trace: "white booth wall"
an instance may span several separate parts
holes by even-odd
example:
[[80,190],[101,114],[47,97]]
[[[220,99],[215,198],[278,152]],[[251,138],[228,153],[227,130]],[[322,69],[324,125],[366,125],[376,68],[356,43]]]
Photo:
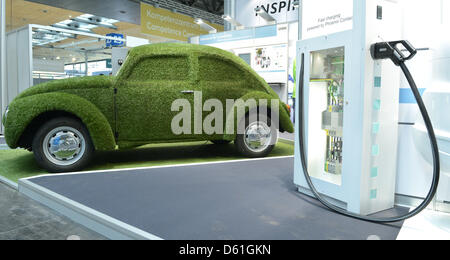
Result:
[[[295,45],[298,38],[298,23],[288,23],[264,26],[237,31],[225,32],[193,37],[189,39],[191,43],[211,46],[231,52],[247,61],[252,68],[273,87],[278,94],[283,102],[288,103],[289,97],[289,93],[292,93],[294,87],[293,82],[289,81],[289,76],[293,77],[293,62],[296,56]],[[268,57],[270,58],[270,65],[266,66],[262,65],[260,56]],[[256,53],[263,53],[259,55]]]
[[[6,33],[6,46],[7,50],[6,55],[6,74],[5,89],[1,91],[6,96],[2,99],[7,104],[1,104],[3,109],[21,92],[33,85],[32,70],[32,45],[31,41],[32,37],[31,32],[31,27],[28,26]],[[0,134],[3,134],[3,124],[0,128]],[[2,120],[3,112],[0,116],[0,121]]]
[[[446,58],[440,56],[438,60],[433,58],[438,46],[446,42],[450,44],[450,37],[446,36],[450,29],[450,1],[446,0],[401,0],[404,18],[403,31],[403,38],[408,40],[417,48],[429,48],[429,50],[420,51],[415,58],[407,63],[412,73],[421,92],[424,92],[428,87],[432,86],[435,79],[437,62],[439,62],[440,68],[450,72],[450,55]],[[397,194],[413,197],[425,197],[431,184],[432,172],[432,165],[425,160],[415,145],[413,137],[414,125],[419,115],[419,110],[410,90],[406,80],[403,76],[400,88],[399,133],[399,141],[397,185],[396,190]],[[450,198],[440,197],[437,200],[442,201],[450,202]],[[441,178],[441,183],[450,181],[444,178]]]
[[293,4],[295,0],[224,0],[230,2],[234,1],[234,16],[236,20],[246,27],[254,27],[263,26],[267,24],[267,22],[255,13],[254,9],[257,7],[261,7],[277,20],[278,23],[289,23],[298,21],[298,10]]

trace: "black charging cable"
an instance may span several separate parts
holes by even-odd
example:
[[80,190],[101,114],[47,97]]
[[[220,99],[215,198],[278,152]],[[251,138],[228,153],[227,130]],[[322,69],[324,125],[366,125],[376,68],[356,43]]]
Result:
[[[397,42],[386,42],[374,44],[371,49],[372,56],[375,60],[380,59],[391,59],[395,64],[401,68],[408,82],[416,100],[425,124],[431,144],[433,159],[433,177],[431,187],[424,201],[416,208],[405,215],[388,218],[378,218],[369,216],[365,216],[349,212],[329,202],[318,192],[313,183],[308,172],[307,163],[305,152],[304,133],[305,124],[304,119],[305,108],[304,105],[304,68],[305,56],[303,52],[301,55],[300,83],[299,99],[299,106],[301,109],[299,112],[299,122],[300,126],[298,132],[299,145],[303,171],[306,181],[313,195],[326,207],[340,214],[360,220],[376,223],[391,223],[403,221],[416,215],[425,209],[432,201],[436,193],[438,186],[440,174],[440,169],[439,150],[433,126],[420,93],[414,80],[409,70],[405,64],[405,61],[411,59],[417,52],[408,41],[399,41]],[[411,54],[406,57],[396,46],[402,43]]]

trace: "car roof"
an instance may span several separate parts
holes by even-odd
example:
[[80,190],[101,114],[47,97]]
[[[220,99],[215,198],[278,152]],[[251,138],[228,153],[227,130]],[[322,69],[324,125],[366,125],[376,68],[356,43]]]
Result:
[[209,46],[203,45],[183,43],[160,43],[158,44],[152,44],[144,45],[136,47],[131,50],[130,55],[132,57],[152,55],[182,55],[201,54],[217,56],[231,60],[239,65],[244,67],[248,67],[248,64],[244,62],[241,58],[227,51],[217,48]]
[[[194,54],[199,55],[203,54],[213,56],[215,56],[220,59],[220,58],[230,60],[246,71],[251,75],[257,79],[265,89],[267,92],[272,92],[269,86],[244,60],[230,52],[217,48],[209,46],[203,45],[183,43],[159,43],[155,44],[151,44],[135,47],[131,50],[127,59],[134,63],[142,57],[156,55],[189,55]],[[122,71],[118,74],[129,73],[125,71]],[[131,67],[126,69],[132,69]]]
[[160,43],[156,44],[148,44],[133,48],[132,52],[136,54],[185,54],[183,55],[190,54],[196,52],[200,52],[216,54],[225,54],[229,52],[214,47],[203,45],[183,43]]

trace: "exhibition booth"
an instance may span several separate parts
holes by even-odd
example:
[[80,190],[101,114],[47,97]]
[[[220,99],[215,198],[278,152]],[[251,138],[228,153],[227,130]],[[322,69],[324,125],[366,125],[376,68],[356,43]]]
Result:
[[[383,239],[450,239],[450,119],[445,111],[450,103],[450,38],[442,33],[450,28],[450,4],[442,0],[298,0],[224,0],[224,16],[196,9],[176,1],[129,1],[119,8],[100,11],[79,4],[71,10],[34,1],[2,1],[1,73],[0,182],[108,239],[191,240],[216,240]],[[19,18],[21,8],[49,17]]]
[[229,51],[243,59],[269,84],[280,97],[283,102],[293,105],[292,96],[294,85],[293,65],[295,58],[295,45],[298,38],[298,22],[283,24],[269,25],[248,29],[198,36],[190,38],[190,43],[205,45],[211,46]]

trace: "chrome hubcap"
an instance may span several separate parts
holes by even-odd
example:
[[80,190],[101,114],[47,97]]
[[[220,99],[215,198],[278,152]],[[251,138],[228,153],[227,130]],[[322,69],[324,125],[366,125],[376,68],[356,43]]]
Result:
[[85,149],[85,141],[81,133],[77,130],[73,128],[69,127],[59,127],[49,132],[45,137],[43,143],[44,153],[48,160],[55,164],[63,166],[71,165],[75,163],[80,160],[84,153]]
[[272,133],[271,129],[266,123],[262,122],[253,122],[246,128],[245,135],[245,143],[248,148],[252,151],[255,152],[259,152],[264,151],[267,147],[271,145],[272,137]]

